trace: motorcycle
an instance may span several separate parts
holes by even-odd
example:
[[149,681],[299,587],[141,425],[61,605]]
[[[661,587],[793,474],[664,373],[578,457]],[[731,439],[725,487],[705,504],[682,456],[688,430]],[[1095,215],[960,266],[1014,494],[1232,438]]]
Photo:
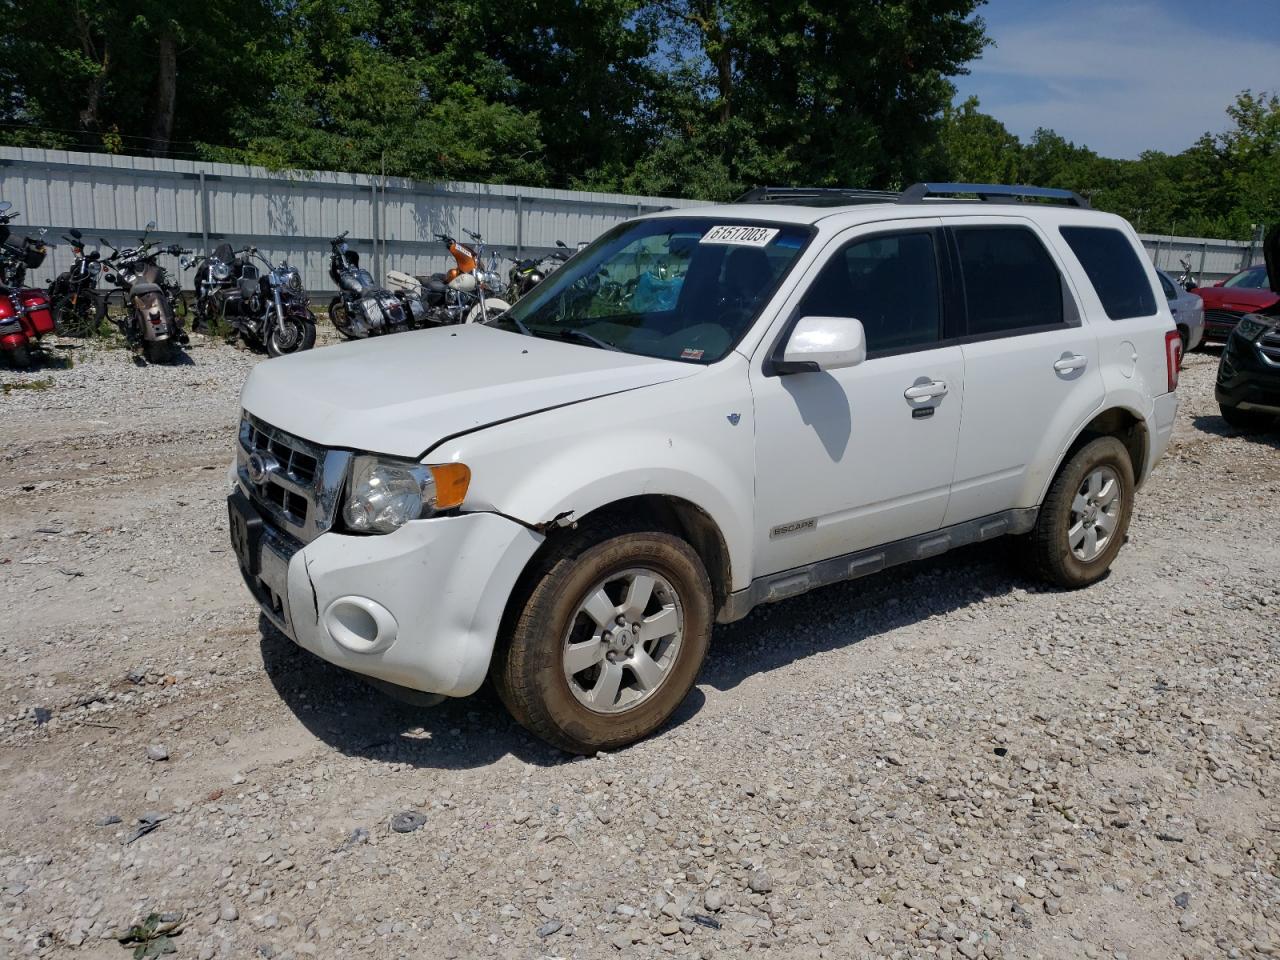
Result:
[[177,257],[194,253],[175,244],[165,247],[147,240],[147,235],[157,226],[153,220],[147,224],[138,246],[118,250],[102,237],[99,242],[113,251],[104,262],[104,279],[124,292],[126,310],[124,317],[115,321],[132,348],[141,350],[149,363],[160,363],[173,359],[178,345],[190,342],[178,318],[179,287],[157,263],[157,258],[162,252]]
[[345,231],[330,241],[331,249],[329,275],[340,291],[330,302],[328,310],[329,319],[341,335],[348,340],[358,339],[404,331],[412,328],[412,319],[399,298],[390,290],[377,286],[368,270],[361,267],[358,252],[351,250],[345,239],[349,231]]
[[507,285],[503,293],[503,299],[513,304],[540,283],[552,272],[564,264],[571,256],[563,241],[557,241],[557,250],[541,258],[511,259],[512,264],[507,275]]
[[1199,284],[1193,274],[1190,259],[1185,257],[1179,261],[1183,271],[1176,280],[1179,286],[1188,291],[1193,291],[1198,288]]
[[15,241],[11,239],[9,223],[20,215],[16,212],[10,213],[13,205],[8,201],[2,201],[0,205],[0,285],[19,288],[24,285],[27,269],[37,269],[43,262],[47,254],[47,247],[42,238],[46,230],[42,227],[35,238],[27,236]]
[[32,350],[39,349],[41,337],[54,331],[55,327],[48,296],[43,290],[21,287],[27,268],[36,269],[44,260],[47,250],[43,241],[24,238],[21,243],[11,243],[9,224],[18,214],[9,212],[12,206],[7,200],[0,203],[0,349],[16,367],[30,366]]
[[224,320],[247,342],[265,349],[269,356],[276,357],[313,348],[316,338],[316,319],[310,310],[299,270],[283,259],[276,267],[252,245],[236,252],[226,243],[217,247],[212,255],[181,258],[182,269],[195,268],[196,313],[208,330],[217,320]]
[[102,269],[99,251],[86,252],[82,233],[76,228],[62,238],[70,244],[74,257],[72,267],[49,282],[48,293],[57,329],[64,336],[86,337],[96,334],[103,312],[97,292],[97,281]]
[[476,245],[472,247],[459,243],[448,235],[437,234],[455,260],[455,267],[446,272],[425,276],[414,276],[391,270],[387,276],[388,286],[406,303],[417,324],[434,326],[491,321],[510,308],[510,302],[497,295],[503,293],[496,255],[485,256],[482,238],[479,234],[466,231]]

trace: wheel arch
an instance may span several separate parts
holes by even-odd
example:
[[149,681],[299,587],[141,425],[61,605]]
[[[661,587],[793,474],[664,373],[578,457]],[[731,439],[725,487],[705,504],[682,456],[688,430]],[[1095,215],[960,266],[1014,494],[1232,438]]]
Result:
[[1130,456],[1136,486],[1140,485],[1145,477],[1150,439],[1146,420],[1143,416],[1124,406],[1112,406],[1100,412],[1081,428],[1059,458],[1040,497],[1042,502],[1050,485],[1074,454],[1093,439],[1105,436],[1115,437],[1124,445]]

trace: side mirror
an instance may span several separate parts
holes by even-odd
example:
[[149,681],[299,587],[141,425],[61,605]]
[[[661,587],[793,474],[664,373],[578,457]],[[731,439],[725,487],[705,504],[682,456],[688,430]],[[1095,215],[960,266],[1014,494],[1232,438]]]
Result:
[[1194,281],[1188,280],[1184,285],[1184,289],[1189,292],[1198,289],[1197,285]]
[[844,317],[807,316],[800,319],[790,334],[781,360],[773,363],[774,373],[785,374],[840,369],[858,365],[866,359],[865,332],[860,320]]
[[0,213],[4,213],[12,208],[12,203],[9,201],[0,201]]
[[156,221],[152,220],[147,222],[145,229],[148,232],[154,231],[157,226]]
[[82,240],[82,233],[78,229],[73,228],[69,232],[71,236],[78,240]]

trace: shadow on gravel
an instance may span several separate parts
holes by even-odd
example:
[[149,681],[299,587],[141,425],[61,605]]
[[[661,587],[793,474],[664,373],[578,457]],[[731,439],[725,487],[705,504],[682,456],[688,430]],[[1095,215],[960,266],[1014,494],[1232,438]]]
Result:
[[[531,764],[548,767],[577,759],[543,743],[514,722],[488,683],[468,698],[448,699],[433,707],[410,706],[380,692],[353,675],[298,647],[264,617],[259,618],[261,652],[267,675],[284,703],[313,735],[344,754],[385,762],[443,769],[467,769],[487,766],[509,754]],[[699,711],[706,698],[695,688],[657,736],[684,723]]]
[[1280,449],[1280,419],[1274,420],[1269,429],[1243,430],[1230,426],[1220,415],[1200,415],[1192,419],[1193,426],[1201,432],[1220,437],[1241,439]]
[[739,623],[717,628],[710,654],[698,681],[722,691],[733,689],[745,679],[832,649],[849,647],[883,632],[954,612],[988,598],[1006,595],[1017,589],[1050,590],[1037,581],[1024,580],[1011,574],[1008,542],[999,541],[962,548],[933,559],[891,569],[866,578],[826,587],[780,603],[759,607]]

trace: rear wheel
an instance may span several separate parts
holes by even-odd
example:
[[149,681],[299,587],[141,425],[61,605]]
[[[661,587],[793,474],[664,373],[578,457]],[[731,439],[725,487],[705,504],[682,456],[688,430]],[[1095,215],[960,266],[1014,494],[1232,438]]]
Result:
[[148,340],[143,343],[144,354],[148,363],[157,364],[169,363],[173,358],[175,353],[175,346],[171,340]]
[[1035,528],[1028,536],[1032,562],[1042,576],[1059,587],[1074,589],[1090,585],[1105,576],[1125,539],[1130,519],[1135,485],[1132,463],[1127,448],[1115,437],[1100,437],[1087,443],[1074,453],[1057,474],[1040,509]]
[[30,368],[32,364],[31,352],[27,346],[22,346],[10,351],[6,351],[12,365],[17,368],[24,369]]
[[683,540],[660,531],[616,531],[595,537],[576,536],[546,562],[511,629],[506,647],[495,656],[492,673],[499,695],[517,721],[537,735],[567,752],[587,754],[623,746],[649,735],[667,720],[687,695],[704,660],[712,627],[712,592],[699,556]]
[[329,319],[340,335],[349,340],[358,338],[351,330],[347,308],[341,297],[334,297],[329,304],[328,313]]

